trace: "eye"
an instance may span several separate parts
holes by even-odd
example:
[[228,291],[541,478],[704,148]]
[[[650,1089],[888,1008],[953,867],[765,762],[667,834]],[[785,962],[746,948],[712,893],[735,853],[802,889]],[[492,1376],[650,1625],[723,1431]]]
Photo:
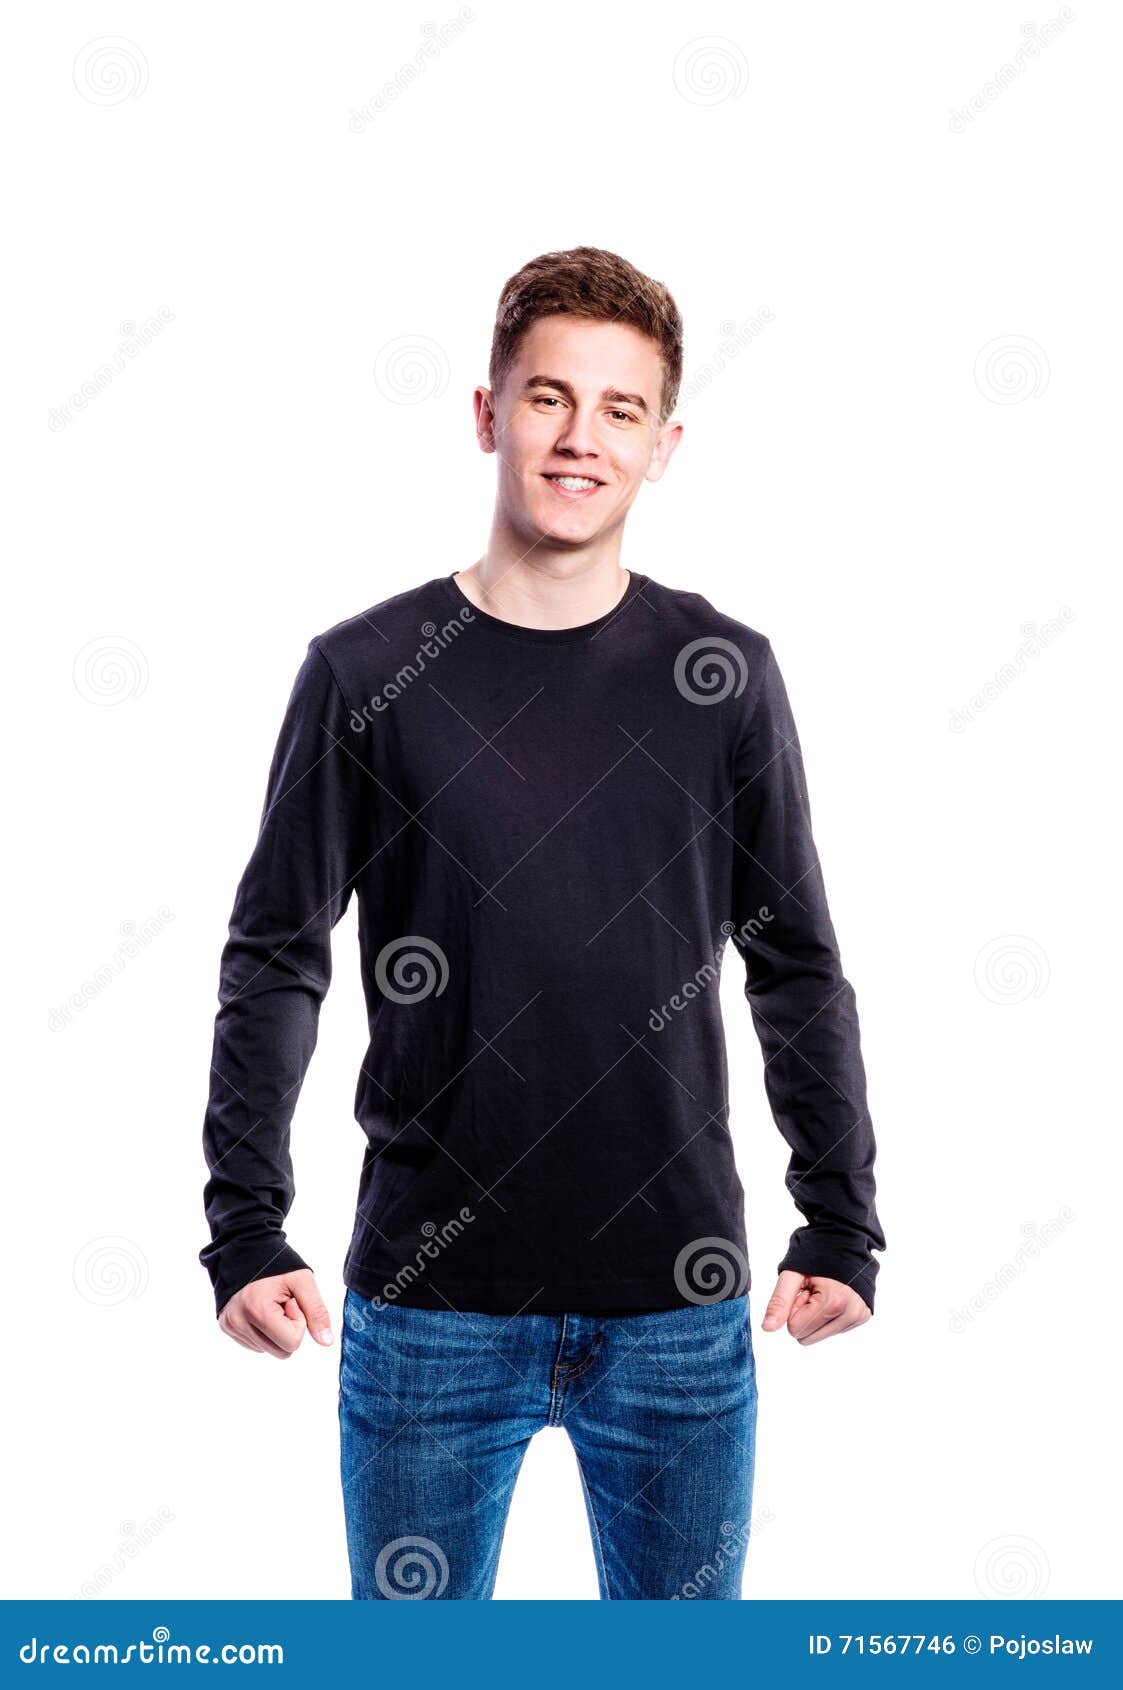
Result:
[[621,418],[625,421],[634,422],[638,420],[630,413],[623,411],[616,410],[609,413],[613,418]]
[[556,406],[562,403],[561,399],[556,395],[542,394],[535,397],[531,402],[535,404],[547,404],[552,406]]

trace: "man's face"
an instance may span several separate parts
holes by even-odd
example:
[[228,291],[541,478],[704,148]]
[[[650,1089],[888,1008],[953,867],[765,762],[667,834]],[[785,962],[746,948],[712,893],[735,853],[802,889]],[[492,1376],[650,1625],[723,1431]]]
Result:
[[657,343],[629,326],[557,315],[537,320],[526,333],[498,395],[484,388],[476,389],[477,431],[483,449],[499,453],[498,495],[501,512],[515,533],[529,545],[543,540],[560,550],[585,547],[622,524],[643,480],[658,481],[682,431],[679,423],[658,427],[664,369]]

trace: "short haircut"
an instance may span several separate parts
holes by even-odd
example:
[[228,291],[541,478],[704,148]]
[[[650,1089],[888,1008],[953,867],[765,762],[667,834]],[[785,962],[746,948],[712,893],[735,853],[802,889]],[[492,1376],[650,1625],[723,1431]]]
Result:
[[565,251],[547,253],[529,261],[504,283],[497,308],[489,367],[489,385],[497,394],[514,362],[521,338],[536,320],[552,315],[567,314],[597,321],[625,323],[657,343],[663,364],[663,385],[655,424],[662,426],[673,412],[683,377],[682,319],[669,289],[618,255],[602,249],[584,246]]

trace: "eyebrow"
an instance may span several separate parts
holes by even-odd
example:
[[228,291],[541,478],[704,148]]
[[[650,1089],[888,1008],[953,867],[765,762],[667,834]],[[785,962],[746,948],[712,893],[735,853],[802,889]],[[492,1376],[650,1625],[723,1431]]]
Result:
[[[523,388],[524,393],[534,387],[546,386],[556,389],[572,399],[576,397],[575,391],[571,384],[562,378],[546,374],[537,374],[527,379]],[[601,399],[616,403],[628,403],[647,413],[649,409],[646,401],[642,395],[609,388],[602,391]]]

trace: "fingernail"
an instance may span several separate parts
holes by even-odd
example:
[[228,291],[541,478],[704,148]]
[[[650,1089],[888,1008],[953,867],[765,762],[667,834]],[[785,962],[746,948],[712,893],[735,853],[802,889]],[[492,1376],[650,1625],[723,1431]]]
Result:
[[330,1328],[325,1328],[320,1331],[319,1337],[322,1344],[326,1345],[330,1345],[334,1339]]

